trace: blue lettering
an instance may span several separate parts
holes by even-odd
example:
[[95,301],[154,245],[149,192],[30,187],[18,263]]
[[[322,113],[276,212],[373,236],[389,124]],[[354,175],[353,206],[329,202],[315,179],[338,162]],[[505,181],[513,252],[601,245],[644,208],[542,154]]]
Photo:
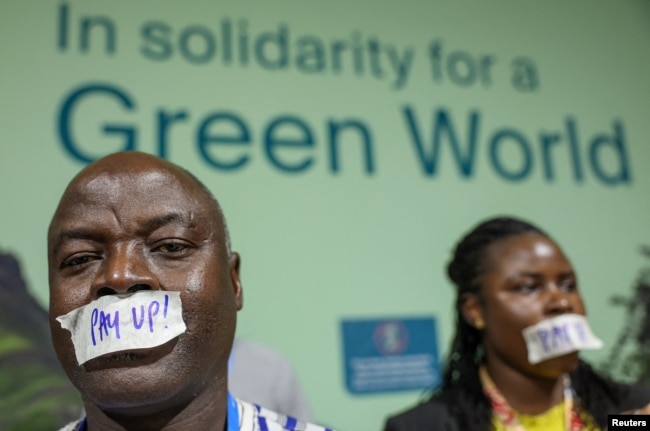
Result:
[[94,347],[96,344],[96,340],[94,330],[95,325],[97,325],[98,321],[98,309],[94,307],[91,313],[91,339]]
[[166,23],[153,21],[143,25],[141,32],[144,42],[150,42],[153,46],[144,45],[140,50],[143,56],[152,60],[160,61],[169,59],[172,54],[172,44],[168,39],[172,29]]
[[[153,322],[153,317],[159,312],[160,306],[159,302],[157,301],[152,301],[149,306],[148,309],[149,326],[150,332],[154,333]],[[155,307],[155,312],[154,310]]]
[[542,156],[544,171],[545,178],[549,181],[554,180],[554,171],[551,156],[551,148],[559,143],[560,139],[560,135],[556,133],[552,134],[540,135],[540,140],[542,148]]
[[[232,113],[224,112],[209,114],[201,123],[197,135],[197,142],[200,154],[205,162],[215,168],[223,170],[236,170],[241,168],[248,163],[250,156],[245,153],[229,161],[220,160],[213,157],[208,151],[208,144],[224,144],[240,146],[249,146],[251,142],[250,132],[245,122],[238,116]],[[209,134],[209,130],[212,125],[222,124],[231,133],[213,134]]]
[[[303,171],[311,166],[314,159],[310,156],[306,156],[296,163],[291,164],[283,161],[278,158],[277,151],[280,148],[313,148],[314,144],[314,140],[313,135],[307,124],[297,117],[289,116],[283,116],[277,118],[268,125],[264,136],[265,148],[265,152],[268,159],[274,166],[283,171],[289,173],[298,173]],[[297,137],[277,137],[279,129],[287,129],[295,131],[294,135],[297,134]]]
[[[589,153],[589,158],[596,177],[604,183],[608,185],[614,185],[631,182],[631,176],[628,158],[623,131],[623,125],[619,122],[614,122],[613,126],[614,130],[613,136],[602,134],[595,136],[590,144]],[[606,172],[602,165],[601,156],[605,148],[609,148],[614,158],[618,159],[618,168],[611,172]],[[614,161],[609,164],[614,164]]]
[[473,58],[469,53],[462,51],[455,51],[449,54],[447,62],[447,73],[454,83],[463,86],[471,85],[475,83],[477,74],[477,68]]
[[136,308],[132,306],[132,312],[133,322],[135,329],[140,329],[142,326],[144,322],[144,306],[140,304],[140,317],[139,322],[136,315]]
[[[255,55],[258,62],[264,68],[273,70],[286,68],[288,64],[288,29],[286,25],[279,25],[277,33],[268,32],[264,33],[258,37],[255,43],[254,48]],[[276,55],[269,57],[267,47],[272,47],[276,47],[270,51],[275,51]]]
[[119,311],[115,311],[114,318],[112,321],[110,313],[105,313],[101,310],[99,318],[100,322],[99,326],[100,330],[100,338],[103,342],[103,335],[109,336],[109,329],[115,329],[115,334],[117,339],[120,339],[119,324]]
[[120,335],[119,316],[119,311],[115,311],[114,318],[114,319],[111,323],[111,317],[109,313],[106,317],[107,325],[108,328],[114,328],[115,330],[115,335],[117,339],[121,339]]
[[[520,181],[529,175],[532,167],[532,152],[528,143],[525,137],[517,131],[504,129],[496,133],[492,138],[489,144],[489,153],[491,162],[497,173],[504,178],[511,181]],[[500,159],[498,149],[505,138],[512,142],[517,143],[523,156],[523,163],[521,167],[518,171],[509,171],[505,169],[503,164]]]
[[581,160],[579,152],[579,140],[576,127],[575,121],[571,118],[567,118],[566,123],[571,159],[573,165],[574,177],[577,183],[581,183],[584,178]]
[[325,68],[325,48],[321,40],[316,37],[305,36],[298,39],[296,43],[297,50],[296,59],[296,65],[297,69],[304,73],[322,73]]
[[338,149],[339,135],[343,130],[348,129],[357,130],[362,139],[364,160],[367,174],[372,174],[374,170],[374,166],[372,150],[372,141],[369,128],[364,124],[358,121],[349,120],[341,123],[329,122],[329,138],[330,160],[330,167],[332,172],[338,173],[339,169],[339,162]]
[[[536,163],[540,164],[540,178],[548,182],[556,181],[558,166],[568,166],[576,183],[583,183],[585,176],[583,164],[589,165],[596,180],[607,185],[629,184],[633,182],[623,123],[614,120],[611,133],[601,133],[590,138],[584,149],[579,146],[577,121],[567,116],[564,123],[564,130],[539,133],[535,142],[516,128],[498,128],[485,139],[487,162],[497,177],[512,182],[523,181],[532,175]],[[454,122],[450,111],[442,108],[434,110],[428,126],[419,122],[414,107],[407,105],[401,109],[407,136],[413,146],[416,162],[425,177],[436,177],[447,160],[454,165],[460,178],[472,179],[476,174],[480,129],[482,114],[477,110],[469,111],[460,128]],[[65,153],[75,160],[86,164],[115,151],[132,151],[137,149],[139,132],[135,122],[102,121],[97,125],[102,138],[97,145],[75,134],[77,113],[87,105],[105,104],[116,105],[119,115],[135,111],[135,98],[114,84],[91,84],[79,85],[64,96],[58,114],[57,123],[59,139]],[[199,153],[203,161],[212,168],[225,171],[241,170],[252,161],[252,130],[244,117],[227,111],[217,111],[208,114],[198,124],[195,137]],[[298,116],[285,115],[272,118],[260,133],[263,156],[270,165],[282,172],[293,174],[308,171],[318,160],[315,154],[317,139],[310,124]],[[351,119],[336,121],[330,119],[325,124],[323,139],[327,169],[331,174],[339,174],[346,140],[359,141],[362,171],[371,176],[377,170],[372,130],[365,122]],[[190,126],[191,111],[159,109],[153,115],[154,150],[161,158],[168,159],[172,133],[180,133],[181,126]],[[143,28],[146,57],[167,56],[163,37],[170,29],[152,21]],[[207,42],[206,28],[190,27],[185,32],[187,50],[191,39],[202,36]],[[68,48],[67,29],[63,28],[59,36],[61,49]],[[199,53],[192,51],[195,62],[213,53],[207,48]],[[60,8],[60,26],[66,26],[68,6]],[[266,37],[268,48],[279,38]],[[563,153],[567,163],[554,164]],[[566,154],[557,148],[566,145]]]
[[187,111],[179,111],[175,113],[168,114],[161,109],[158,113],[158,155],[162,158],[167,159],[167,132],[171,124],[175,122],[187,119]]
[[542,344],[543,349],[545,352],[549,352],[550,348],[548,343],[548,339],[549,333],[545,330],[537,330],[537,335]]
[[58,34],[58,45],[59,49],[63,51],[67,48],[68,42],[68,31],[69,9],[67,4],[64,3],[59,6]]
[[59,119],[59,136],[64,149],[74,158],[83,163],[90,163],[99,158],[112,152],[121,150],[126,151],[131,150],[135,150],[136,144],[136,129],[132,126],[107,124],[103,127],[103,131],[108,135],[115,134],[122,136],[123,145],[117,149],[114,148],[101,155],[96,156],[82,150],[73,137],[72,127],[73,119],[73,112],[79,103],[88,96],[93,96],[100,95],[109,96],[118,102],[123,107],[130,111],[134,109],[134,103],[127,93],[113,86],[107,85],[86,85],[78,88],[71,93],[64,101],[60,110]]
[[552,328],[552,341],[553,347],[568,345],[570,345],[570,339],[568,334],[566,324],[561,326],[557,326]]
[[[216,49],[216,43],[213,35],[208,28],[196,25],[187,28],[182,31],[179,37],[179,44],[180,52],[187,61],[197,64],[201,64],[211,60],[214,56]],[[199,36],[203,41],[204,48],[202,53],[195,53],[190,49],[191,45],[190,40],[194,38],[194,36]]]
[[116,49],[116,30],[113,22],[110,18],[99,16],[95,17],[84,17],[80,22],[80,36],[79,40],[80,44],[80,51],[85,53],[90,50],[90,32],[92,28],[98,26],[104,29],[104,32],[106,44],[106,53],[113,55]]
[[468,141],[464,154],[457,139],[455,130],[446,111],[443,109],[438,110],[436,115],[433,129],[432,150],[428,155],[425,149],[425,145],[419,128],[412,109],[408,106],[403,109],[403,113],[407,122],[407,126],[412,141],[416,148],[419,161],[426,175],[431,176],[437,174],[441,137],[444,132],[450,143],[456,163],[462,176],[468,178],[473,176],[474,165],[476,152],[478,128],[480,118],[478,112],[474,111],[470,114],[468,134]]

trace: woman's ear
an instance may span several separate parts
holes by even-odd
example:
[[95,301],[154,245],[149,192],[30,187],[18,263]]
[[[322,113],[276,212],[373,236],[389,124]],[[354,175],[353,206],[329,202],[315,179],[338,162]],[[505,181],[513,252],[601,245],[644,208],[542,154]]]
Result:
[[479,330],[484,329],[485,323],[482,304],[478,296],[472,293],[463,293],[460,299],[460,307],[463,318],[469,325]]

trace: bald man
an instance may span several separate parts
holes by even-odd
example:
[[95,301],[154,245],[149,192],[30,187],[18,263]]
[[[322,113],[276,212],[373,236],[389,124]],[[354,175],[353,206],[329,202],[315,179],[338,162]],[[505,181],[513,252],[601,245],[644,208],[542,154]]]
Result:
[[87,166],[67,185],[48,230],[48,254],[50,297],[50,326],[56,353],[69,378],[81,393],[86,413],[84,420],[69,425],[63,430],[168,430],[257,431],[308,430],[319,431],[325,428],[299,422],[235,398],[227,390],[228,362],[236,326],[236,313],[242,306],[239,254],[230,251],[227,230],[219,204],[204,185],[182,168],[150,155],[134,152],[124,152],[107,156]]

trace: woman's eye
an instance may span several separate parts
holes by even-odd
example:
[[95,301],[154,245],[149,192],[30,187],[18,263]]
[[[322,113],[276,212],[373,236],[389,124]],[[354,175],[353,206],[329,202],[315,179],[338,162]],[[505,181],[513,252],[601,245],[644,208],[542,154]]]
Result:
[[517,285],[515,290],[519,293],[526,294],[534,293],[537,289],[537,284],[533,283],[523,283],[525,284],[521,284]]
[[565,280],[560,283],[560,288],[565,291],[573,291],[577,290],[577,284],[575,280]]

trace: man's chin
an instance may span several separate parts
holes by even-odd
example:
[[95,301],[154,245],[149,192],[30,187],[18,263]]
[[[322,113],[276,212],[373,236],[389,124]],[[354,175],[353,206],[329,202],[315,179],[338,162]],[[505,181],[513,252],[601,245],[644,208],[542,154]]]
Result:
[[128,350],[106,354],[88,361],[82,366],[86,373],[92,373],[98,371],[117,368],[135,368],[147,366],[155,363],[171,353],[179,338],[175,338],[167,342],[154,348]]

